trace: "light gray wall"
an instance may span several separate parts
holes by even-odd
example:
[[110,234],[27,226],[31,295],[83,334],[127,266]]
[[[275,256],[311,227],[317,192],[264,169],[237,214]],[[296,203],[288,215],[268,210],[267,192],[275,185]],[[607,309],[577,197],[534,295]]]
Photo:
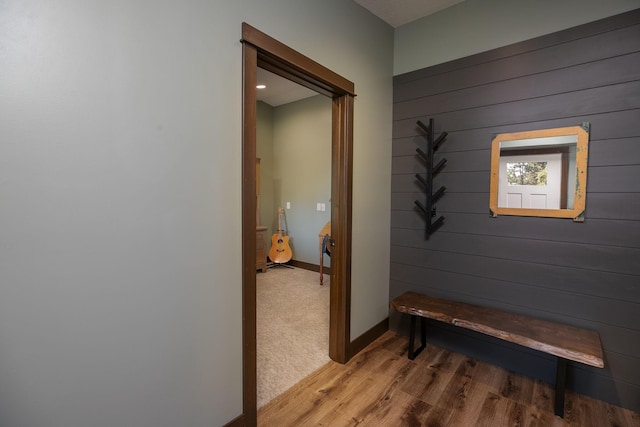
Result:
[[[282,224],[284,231],[289,237],[294,260],[319,265],[318,233],[331,216],[331,132],[332,108],[331,99],[321,95],[313,97],[275,107],[262,102],[258,102],[257,119],[257,152],[261,162],[261,224],[267,226],[268,248],[271,244],[271,237],[278,229],[278,208],[282,207],[285,211]],[[325,211],[317,211],[317,203],[325,203]],[[325,254],[324,265],[329,267],[331,259]],[[290,202],[291,209],[286,209],[286,202]]]
[[394,75],[397,75],[493,49],[565,29],[638,8],[640,4],[637,0],[535,0],[466,0],[440,12],[396,28],[394,38]]
[[[315,264],[319,264],[318,249],[318,232],[330,218],[331,168],[331,99],[320,95],[275,107],[262,102],[258,102],[257,119],[257,153],[261,161],[261,225],[267,226],[268,248],[271,244],[271,237],[278,229],[278,207],[284,208],[283,229],[290,238],[289,242],[295,260]],[[318,202],[324,203],[326,210],[322,213],[315,209]],[[330,258],[325,255],[325,265],[330,265]],[[286,201],[290,202],[291,209],[286,209]]]
[[83,1],[6,0],[0,3],[0,420],[2,427],[149,426],[219,426],[242,413],[241,284],[241,21],[247,22],[353,81],[358,95],[355,108],[355,147],[352,333],[356,336],[387,316],[389,264],[392,74],[393,30],[352,1],[266,0],[154,2],[141,0]]
[[267,226],[267,245],[269,245],[270,239],[275,229],[272,226],[277,208],[274,203],[274,181],[273,177],[274,169],[273,134],[273,107],[263,102],[259,101],[257,105],[256,140],[256,145],[257,157],[260,158],[260,190],[261,194],[260,201],[260,218],[259,225]]
[[[319,264],[318,245],[318,233],[331,217],[330,205],[331,187],[331,135],[332,103],[330,98],[320,95],[274,108],[274,206],[285,208],[286,226],[294,259],[308,263]],[[324,203],[327,208],[324,212],[316,210],[317,203]],[[278,219],[275,214],[272,225],[273,229],[277,229]],[[286,209],[286,202],[290,202],[291,209]]]

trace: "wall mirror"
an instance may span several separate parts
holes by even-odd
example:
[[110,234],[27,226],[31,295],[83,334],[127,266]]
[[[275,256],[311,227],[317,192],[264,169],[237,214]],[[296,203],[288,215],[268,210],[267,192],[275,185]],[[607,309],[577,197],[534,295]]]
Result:
[[589,123],[584,123],[578,126],[499,134],[495,135],[492,142],[491,157],[490,210],[492,216],[507,215],[571,218],[578,222],[584,221],[588,153]]

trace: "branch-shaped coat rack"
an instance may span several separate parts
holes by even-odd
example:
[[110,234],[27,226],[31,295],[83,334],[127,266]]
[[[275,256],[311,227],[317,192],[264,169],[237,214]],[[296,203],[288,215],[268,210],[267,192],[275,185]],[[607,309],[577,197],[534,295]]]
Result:
[[433,222],[433,218],[437,216],[435,204],[444,194],[447,189],[442,185],[437,191],[433,192],[433,178],[442,170],[445,165],[447,160],[443,158],[434,166],[434,154],[445,140],[447,136],[447,132],[442,132],[436,140],[434,137],[434,120],[430,118],[428,127],[418,119],[417,124],[425,133],[427,141],[426,152],[417,147],[416,151],[427,167],[426,177],[418,173],[416,177],[423,187],[426,195],[426,205],[416,199],[415,204],[424,215],[426,220],[425,240],[443,224],[445,219],[442,215]]

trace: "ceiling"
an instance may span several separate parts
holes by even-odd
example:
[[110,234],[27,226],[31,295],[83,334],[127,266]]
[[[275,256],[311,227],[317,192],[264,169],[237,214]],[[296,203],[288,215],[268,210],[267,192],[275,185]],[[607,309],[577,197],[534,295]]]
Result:
[[353,0],[395,28],[452,6],[465,0]]
[[257,99],[275,107],[302,99],[317,95],[317,93],[298,84],[258,67],[257,72],[257,84],[264,84],[266,88],[257,90]]
[[[459,3],[465,0],[353,0],[386,22],[394,28],[424,17]],[[267,88],[258,90],[257,99],[274,107],[316,95],[317,93],[302,86],[262,69],[258,68],[257,80],[259,84],[265,84]]]

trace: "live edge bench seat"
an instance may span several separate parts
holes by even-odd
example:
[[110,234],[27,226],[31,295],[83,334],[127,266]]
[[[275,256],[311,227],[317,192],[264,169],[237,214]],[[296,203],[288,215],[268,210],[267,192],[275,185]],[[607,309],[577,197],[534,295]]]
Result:
[[[564,413],[564,391],[566,379],[566,362],[569,360],[600,368],[604,367],[601,341],[597,332],[508,312],[496,309],[436,298],[413,292],[406,292],[391,301],[390,305],[394,310],[411,315],[411,325],[408,354],[412,360],[426,347],[425,318],[432,319],[485,334],[556,356],[557,360],[555,402],[555,414],[562,417]],[[421,317],[421,346],[414,351],[416,320]]]

